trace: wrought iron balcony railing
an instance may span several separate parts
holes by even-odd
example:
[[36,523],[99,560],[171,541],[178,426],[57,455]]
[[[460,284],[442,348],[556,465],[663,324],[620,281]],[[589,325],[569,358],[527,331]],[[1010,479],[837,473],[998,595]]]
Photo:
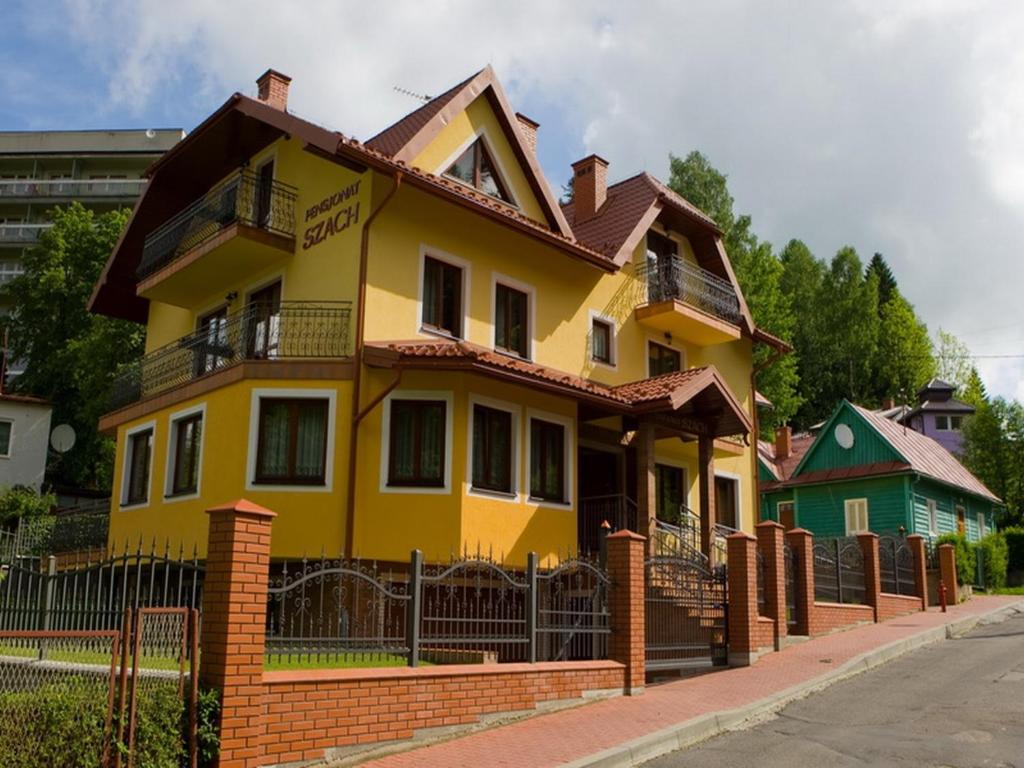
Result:
[[284,236],[294,237],[296,189],[280,182],[261,180],[251,172],[241,172],[214,188],[155,230],[146,238],[137,274],[139,280],[147,277],[185,253],[207,241],[229,226],[239,223]]
[[58,179],[6,179],[0,180],[0,198],[24,197],[39,198],[54,198],[103,197],[132,199],[138,197],[147,181],[146,179],[121,179],[107,178],[85,179],[64,178]]
[[52,223],[0,223],[0,244],[33,245],[38,241],[43,231],[52,227]]
[[278,308],[255,304],[208,325],[193,333],[145,355],[116,377],[111,394],[111,408],[116,409],[157,393],[180,386],[247,360],[260,360],[349,357],[350,302],[283,302]]
[[653,303],[676,299],[731,323],[738,324],[741,318],[738,297],[732,285],[709,271],[687,262],[675,256],[649,260],[637,270],[637,275],[646,287],[645,296],[646,302]]

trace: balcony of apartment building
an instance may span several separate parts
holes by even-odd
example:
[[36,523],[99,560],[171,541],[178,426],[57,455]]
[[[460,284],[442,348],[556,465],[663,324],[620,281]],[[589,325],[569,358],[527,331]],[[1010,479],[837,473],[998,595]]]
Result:
[[53,175],[49,178],[35,178],[26,174],[0,178],[0,202],[36,202],[57,203],[72,200],[87,202],[120,202],[131,204],[141,194],[147,179],[131,178],[118,174],[98,174],[85,178],[75,178],[70,174]]
[[32,246],[38,243],[41,235],[44,231],[52,227],[52,223],[42,222],[11,222],[0,222],[0,247],[6,246],[11,247],[21,247]]
[[318,377],[331,377],[330,361],[346,363],[350,356],[349,344],[350,302],[261,301],[251,303],[231,314],[224,310],[205,317],[198,330],[144,355],[116,376],[109,406],[115,410],[159,395],[174,394],[180,399],[198,394],[189,388],[195,384],[211,389],[245,378],[302,378],[302,364],[314,366]]
[[731,283],[715,274],[674,254],[659,254],[649,253],[646,262],[635,272],[642,286],[640,302],[636,309],[636,318],[640,323],[696,345],[709,346],[739,339],[741,316],[739,299]]
[[138,296],[182,307],[190,307],[199,284],[209,293],[232,285],[240,274],[252,273],[268,267],[295,252],[295,188],[272,179],[267,174],[242,171],[233,175],[175,214],[146,237],[136,274]]

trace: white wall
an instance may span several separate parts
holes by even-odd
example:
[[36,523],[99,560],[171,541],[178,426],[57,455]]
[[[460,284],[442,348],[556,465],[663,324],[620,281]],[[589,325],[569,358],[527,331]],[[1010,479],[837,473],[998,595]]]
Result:
[[0,457],[0,489],[18,485],[25,485],[38,489],[42,483],[46,466],[47,450],[50,430],[51,406],[0,399],[0,420],[13,421],[9,457]]

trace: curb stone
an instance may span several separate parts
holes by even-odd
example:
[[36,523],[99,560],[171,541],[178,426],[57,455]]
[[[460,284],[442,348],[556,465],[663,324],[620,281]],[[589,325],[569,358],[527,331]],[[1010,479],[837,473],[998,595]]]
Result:
[[729,730],[737,730],[759,717],[776,712],[787,704],[821,690],[843,680],[886,663],[910,651],[965,634],[978,626],[1002,622],[1014,615],[1024,613],[1024,600],[983,614],[966,617],[946,625],[929,629],[911,637],[901,639],[864,653],[828,672],[739,708],[702,715],[611,748],[564,764],[564,768],[628,768],[702,741]]

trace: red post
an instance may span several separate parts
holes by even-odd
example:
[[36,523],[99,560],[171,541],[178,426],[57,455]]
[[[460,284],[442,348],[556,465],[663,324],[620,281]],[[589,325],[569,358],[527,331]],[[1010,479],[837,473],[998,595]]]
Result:
[[869,532],[857,534],[858,542],[862,551],[864,567],[865,604],[874,607],[874,621],[879,622],[879,611],[881,587],[880,578],[879,545],[879,539],[877,534]]
[[959,602],[959,588],[957,574],[955,549],[952,544],[943,544],[938,546],[940,577],[941,583],[945,585],[948,601],[955,605]]
[[756,540],[746,533],[738,532],[727,537],[729,660],[730,666],[747,666],[755,662],[761,649],[758,621],[757,588]]
[[262,762],[261,738],[264,732],[262,684],[271,526],[275,513],[243,499],[208,510],[210,520],[204,589],[204,614],[202,626],[202,653],[201,676],[204,684],[221,692],[220,748],[219,768],[253,768]]
[[788,631],[785,583],[784,527],[776,521],[763,521],[756,526],[757,546],[764,564],[764,586],[766,615],[775,621],[774,638],[776,651],[781,649],[782,639],[786,637]]
[[609,597],[611,632],[609,643],[609,658],[625,665],[625,695],[638,695],[644,692],[645,682],[645,537],[624,529],[607,537],[607,564],[611,586]]
[[786,541],[793,550],[795,567],[794,579],[795,595],[795,623],[792,631],[793,635],[809,636],[815,595],[813,560],[813,535],[805,529],[795,528],[785,532]]
[[912,552],[914,564],[915,593],[921,600],[921,611],[927,610],[928,602],[928,588],[925,543],[924,537],[919,534],[911,534],[905,539]]

